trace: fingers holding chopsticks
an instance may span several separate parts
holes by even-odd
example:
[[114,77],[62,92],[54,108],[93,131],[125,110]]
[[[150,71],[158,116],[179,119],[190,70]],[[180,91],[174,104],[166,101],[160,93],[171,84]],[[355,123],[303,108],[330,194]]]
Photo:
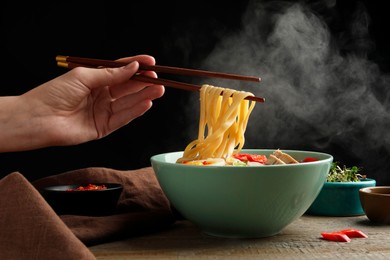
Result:
[[[108,68],[115,68],[124,66],[135,59],[140,62],[139,65],[139,72],[132,77],[132,80],[135,80],[151,84],[160,85],[167,87],[172,87],[184,90],[193,91],[200,91],[200,86],[182,82],[180,82],[153,77],[149,77],[145,76],[147,71],[153,71],[159,73],[164,73],[182,75],[215,78],[221,78],[233,80],[249,81],[260,82],[262,78],[258,77],[241,75],[199,70],[166,66],[157,65],[153,65],[155,62],[153,58],[147,55],[140,55],[130,58],[126,58],[114,61],[110,60],[95,59],[79,57],[65,56],[57,56],[56,58],[58,66],[69,68],[73,68],[79,66],[101,68],[103,67]],[[265,99],[261,97],[250,96],[245,99],[247,99],[258,102],[265,102]]]
[[[133,94],[141,91],[146,88],[151,88],[153,96],[152,100],[160,97],[164,94],[165,90],[163,85],[149,82],[140,81],[132,79],[136,74],[141,74],[137,71],[130,75],[129,76],[130,80],[125,81],[120,84],[110,86],[110,94],[113,99],[117,99],[127,95]],[[150,78],[157,78],[157,74],[152,71],[146,71],[142,73],[142,76]],[[127,66],[131,66],[130,64],[138,64],[137,62],[133,62],[122,68],[127,69]]]
[[[128,78],[130,81],[125,81],[121,84],[111,84],[107,81],[108,86],[115,85],[109,88],[113,99],[116,99],[129,94],[138,92],[144,88],[150,86],[158,85],[156,91],[162,95],[164,92],[163,83],[158,82],[154,82],[158,75],[152,70],[140,70],[140,63],[144,66],[154,66],[155,62],[154,56],[146,55],[138,55],[131,57],[122,58],[114,61],[79,57],[64,56],[58,55],[56,59],[58,66],[68,68],[70,69],[78,67],[97,68],[104,68],[109,74],[114,72],[111,68],[123,67],[123,69],[127,70],[132,74],[128,74]],[[132,80],[131,78],[136,75],[141,75],[140,79],[148,79],[146,80]],[[138,61],[135,64],[134,61]]]
[[[82,79],[82,84],[90,93],[85,93],[84,97],[88,94],[88,102],[83,102],[80,104],[92,106],[91,107],[97,133],[99,138],[104,136],[127,124],[136,118],[142,115],[149,110],[152,105],[153,100],[157,99],[163,95],[165,90],[163,86],[129,79],[139,72],[139,64],[136,60],[122,67],[96,69],[77,67],[70,72],[77,78]],[[157,77],[156,73],[152,71],[144,72],[148,77]],[[65,78],[68,74],[63,75]]]

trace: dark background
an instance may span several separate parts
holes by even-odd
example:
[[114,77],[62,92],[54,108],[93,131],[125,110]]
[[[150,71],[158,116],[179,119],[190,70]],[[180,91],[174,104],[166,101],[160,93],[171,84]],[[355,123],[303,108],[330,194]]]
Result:
[[[64,68],[57,68],[55,61],[55,55],[65,55],[112,59],[140,54],[149,54],[155,57],[158,64],[213,70],[260,76],[264,81],[255,89],[247,83],[234,83],[235,88],[247,87],[257,95],[266,97],[266,103],[257,105],[248,125],[245,148],[309,149],[329,152],[339,161],[349,166],[360,165],[369,177],[376,178],[378,184],[390,184],[390,165],[389,104],[390,43],[387,37],[390,23],[384,1],[291,1],[156,1],[96,1],[64,1],[52,3],[4,1],[1,9],[2,59],[0,95],[18,95],[65,72]],[[192,140],[196,138],[198,97],[192,93],[167,88],[164,97],[155,101],[151,110],[125,127],[102,139],[71,147],[53,147],[32,151],[0,154],[0,177],[17,170],[31,180],[45,176],[79,168],[99,166],[125,170],[150,166],[150,156],[158,153],[181,150]],[[170,75],[159,75],[166,78],[200,84],[204,82],[215,84],[212,80],[186,78]],[[218,81],[219,85],[234,84]]]

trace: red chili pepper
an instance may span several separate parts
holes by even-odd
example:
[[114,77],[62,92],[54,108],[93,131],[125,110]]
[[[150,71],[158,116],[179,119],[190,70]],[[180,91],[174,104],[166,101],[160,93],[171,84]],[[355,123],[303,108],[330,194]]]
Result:
[[232,155],[235,156],[233,157],[241,161],[246,162],[250,161],[251,162],[258,162],[264,164],[266,162],[267,158],[265,155],[251,154],[241,153],[240,153]]
[[332,241],[341,242],[350,242],[351,240],[351,238],[367,238],[368,236],[360,230],[354,229],[346,229],[338,231],[334,232],[328,232],[330,233],[325,232],[322,232],[321,234],[324,239]]
[[334,232],[328,233],[322,232],[321,234],[324,239],[337,242],[350,242],[351,240],[347,235],[340,232]]
[[367,238],[368,236],[360,230],[352,229],[347,229],[339,231],[340,232],[347,235],[348,237],[353,238]]
[[320,159],[312,157],[306,157],[308,158],[304,158],[302,162],[310,162],[317,161]]

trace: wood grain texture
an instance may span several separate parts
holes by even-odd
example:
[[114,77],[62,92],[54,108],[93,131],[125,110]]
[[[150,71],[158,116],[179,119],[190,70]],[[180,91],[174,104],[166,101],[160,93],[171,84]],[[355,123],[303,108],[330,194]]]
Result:
[[[179,221],[170,229],[155,234],[89,247],[97,259],[224,259],[228,258],[241,259],[335,259],[339,258],[346,259],[390,259],[390,225],[377,225],[367,219],[366,215],[354,217],[321,217],[304,215],[285,228],[282,232],[274,237],[246,239],[236,239],[215,237],[205,234],[189,221]],[[350,243],[333,242],[322,239],[320,233],[335,231],[348,228],[360,229],[367,234],[369,238],[353,238]]]

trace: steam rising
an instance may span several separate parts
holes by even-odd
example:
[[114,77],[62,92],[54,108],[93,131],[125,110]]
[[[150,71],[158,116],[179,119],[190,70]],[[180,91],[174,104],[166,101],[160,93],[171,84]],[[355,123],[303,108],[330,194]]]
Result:
[[[337,39],[333,37],[324,19],[307,6],[282,2],[260,3],[250,2],[243,19],[243,30],[239,33],[230,36],[220,42],[205,62],[210,70],[227,71],[248,75],[260,76],[262,80],[261,84],[226,81],[207,81],[211,84],[250,91],[257,96],[265,97],[267,102],[257,104],[250,118],[246,133],[245,148],[309,149],[332,153],[336,160],[349,165],[354,164],[362,166],[368,176],[377,179],[377,183],[384,182],[386,172],[389,168],[390,138],[389,88],[390,76],[382,73],[377,65],[367,59],[367,54],[374,46],[368,35],[369,18],[362,6],[358,6],[349,27],[349,31]],[[327,1],[321,8],[332,8],[334,1]],[[189,109],[199,109],[195,106]]]

